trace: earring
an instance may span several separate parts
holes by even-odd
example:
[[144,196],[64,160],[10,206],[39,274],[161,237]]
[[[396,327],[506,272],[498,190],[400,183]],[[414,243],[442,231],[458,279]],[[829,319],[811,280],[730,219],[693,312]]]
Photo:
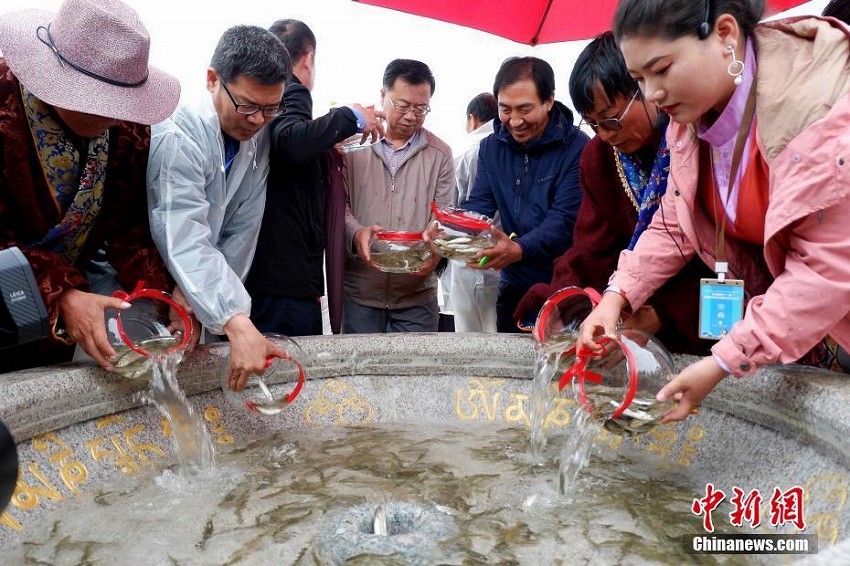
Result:
[[732,59],[727,68],[727,73],[733,77],[733,83],[737,86],[742,83],[742,75],[745,69],[744,62],[736,58],[734,45],[729,44],[726,49],[732,53]]

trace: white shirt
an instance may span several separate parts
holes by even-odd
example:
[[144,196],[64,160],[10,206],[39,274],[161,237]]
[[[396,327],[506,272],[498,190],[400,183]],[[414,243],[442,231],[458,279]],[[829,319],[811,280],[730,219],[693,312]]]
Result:
[[474,183],[477,172],[478,151],[481,141],[490,135],[494,132],[494,121],[490,120],[468,134],[467,139],[467,144],[456,153],[455,162],[455,171],[457,182],[457,204],[460,205],[467,200],[470,190]]

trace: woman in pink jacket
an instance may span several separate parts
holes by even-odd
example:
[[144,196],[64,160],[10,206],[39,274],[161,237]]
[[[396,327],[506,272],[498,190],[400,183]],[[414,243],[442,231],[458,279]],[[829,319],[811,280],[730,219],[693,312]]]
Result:
[[[655,290],[696,255],[717,272],[718,282],[702,287],[700,336],[718,335],[711,355],[687,367],[659,393],[659,398],[679,401],[664,420],[683,420],[721,380],[730,374],[740,378],[765,365],[794,362],[807,354],[820,356],[819,365],[832,365],[837,345],[850,349],[850,58],[848,31],[833,21],[810,16],[759,24],[765,2],[758,0],[620,0],[613,27],[631,75],[639,82],[647,100],[669,114],[673,122],[667,132],[672,162],[667,191],[653,221],[633,251],[624,251],[601,302],[581,326],[581,346],[597,352],[600,348],[593,339],[601,334],[613,335],[622,312],[638,309]],[[743,287],[746,313],[736,313],[733,293]]]

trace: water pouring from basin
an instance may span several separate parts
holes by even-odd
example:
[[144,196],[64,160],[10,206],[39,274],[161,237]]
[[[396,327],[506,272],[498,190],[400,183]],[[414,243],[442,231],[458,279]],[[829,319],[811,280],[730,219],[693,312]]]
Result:
[[536,463],[540,466],[546,439],[543,431],[545,415],[549,412],[553,395],[551,382],[572,365],[575,359],[575,343],[579,324],[590,312],[599,300],[594,290],[585,290],[575,287],[568,287],[555,292],[544,304],[537,318],[533,323],[532,335],[535,341],[536,356],[531,408],[531,453]]
[[532,409],[532,454],[540,454],[545,443],[540,418],[534,415],[546,415],[551,397],[551,381],[558,379],[558,393],[570,385],[579,407],[574,417],[579,426],[578,434],[569,439],[561,455],[560,485],[563,490],[587,462],[590,446],[601,427],[616,434],[633,435],[645,433],[659,425],[673,404],[657,401],[656,394],[673,376],[673,362],[669,353],[657,340],[639,331],[622,329],[617,337],[599,336],[596,342],[602,347],[598,353],[576,349],[576,342],[580,324],[598,302],[600,296],[592,289],[585,290],[569,287],[558,291],[543,305],[533,331],[538,355]]
[[127,378],[149,380],[149,389],[139,397],[154,405],[169,423],[182,475],[192,475],[199,470],[210,469],[214,464],[215,449],[204,424],[191,408],[177,382],[176,370],[192,341],[192,324],[186,311],[170,294],[154,289],[147,289],[141,281],[132,292],[117,291],[114,295],[131,305],[125,310],[109,310],[106,315],[107,334],[116,354],[111,360],[115,372]]
[[141,281],[131,294],[119,290],[112,295],[130,304],[129,308],[122,310],[109,309],[106,314],[107,335],[116,353],[110,360],[115,371],[125,377],[136,379],[149,377],[153,361],[164,356],[174,356],[178,364],[192,340],[192,324],[184,308],[167,293],[154,289],[147,289]]

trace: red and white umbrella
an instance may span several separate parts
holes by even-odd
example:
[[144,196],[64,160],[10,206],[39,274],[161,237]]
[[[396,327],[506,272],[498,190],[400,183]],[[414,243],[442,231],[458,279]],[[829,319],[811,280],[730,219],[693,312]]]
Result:
[[[352,0],[360,3],[383,7],[480,30],[521,43],[531,45],[588,39],[610,28],[617,0],[500,0],[496,3],[492,0]],[[805,3],[805,0],[768,0],[766,14],[774,14]]]

